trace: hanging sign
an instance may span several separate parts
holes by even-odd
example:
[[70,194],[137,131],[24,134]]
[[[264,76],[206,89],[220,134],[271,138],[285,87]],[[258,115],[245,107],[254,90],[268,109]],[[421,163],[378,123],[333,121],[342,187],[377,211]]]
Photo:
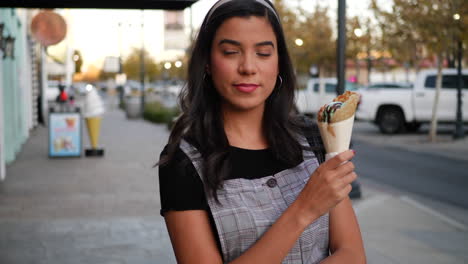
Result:
[[54,45],[60,42],[65,38],[67,31],[67,26],[65,21],[62,16],[54,12],[50,11],[42,11],[36,15],[33,19],[31,23],[31,30],[32,34],[38,42],[44,46]]

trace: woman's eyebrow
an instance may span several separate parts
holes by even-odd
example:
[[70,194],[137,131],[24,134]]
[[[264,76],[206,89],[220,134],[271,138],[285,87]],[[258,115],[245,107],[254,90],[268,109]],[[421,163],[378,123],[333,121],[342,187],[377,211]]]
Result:
[[[237,46],[241,46],[241,43],[237,41],[229,39],[224,39],[220,40],[218,45],[227,44],[229,44]],[[264,41],[255,44],[256,47],[261,46],[267,46],[269,45],[273,47],[274,49],[274,45],[272,41]]]
[[269,45],[273,47],[274,49],[274,45],[272,41],[262,41],[264,42],[260,42],[254,45],[258,47],[259,46],[267,46]]
[[218,45],[221,45],[225,43],[230,44],[237,46],[241,46],[241,43],[237,41],[229,39],[222,39],[219,43]]

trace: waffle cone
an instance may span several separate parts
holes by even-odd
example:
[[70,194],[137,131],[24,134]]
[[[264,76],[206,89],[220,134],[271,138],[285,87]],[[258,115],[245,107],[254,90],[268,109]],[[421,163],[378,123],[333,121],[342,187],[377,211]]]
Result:
[[318,125],[323,142],[327,153],[340,153],[349,149],[352,132],[354,121],[354,113],[352,116],[345,120],[339,122],[333,123],[318,122]]

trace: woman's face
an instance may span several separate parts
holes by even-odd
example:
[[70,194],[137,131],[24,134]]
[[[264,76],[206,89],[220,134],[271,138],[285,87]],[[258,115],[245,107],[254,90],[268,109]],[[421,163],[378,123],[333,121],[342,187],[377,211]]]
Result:
[[224,110],[245,111],[250,111],[256,109],[263,109],[266,100],[273,90],[278,76],[278,63],[277,40],[274,32],[270,24],[267,19],[262,17],[251,16],[249,17],[234,17],[226,20],[217,30],[212,44],[210,65],[208,67],[208,72],[211,76],[216,89],[223,99],[223,104]]

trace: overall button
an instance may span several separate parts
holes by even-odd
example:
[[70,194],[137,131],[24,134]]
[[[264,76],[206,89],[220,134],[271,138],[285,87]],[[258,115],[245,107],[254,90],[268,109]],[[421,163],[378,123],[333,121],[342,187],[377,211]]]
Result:
[[273,188],[277,186],[277,180],[273,178],[269,179],[266,183],[268,187]]

